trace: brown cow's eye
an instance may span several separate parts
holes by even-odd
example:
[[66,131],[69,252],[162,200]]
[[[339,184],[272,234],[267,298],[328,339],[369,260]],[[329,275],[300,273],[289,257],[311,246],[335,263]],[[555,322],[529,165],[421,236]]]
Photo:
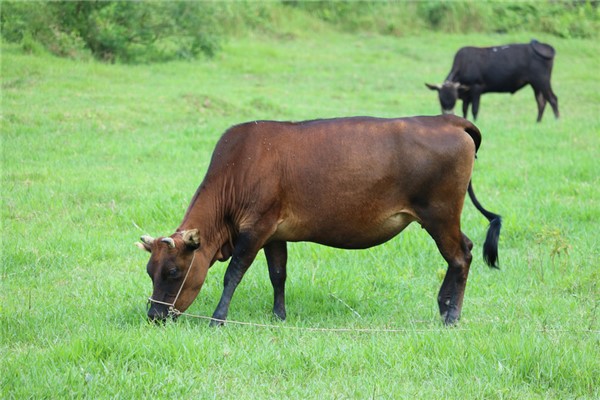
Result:
[[179,272],[177,268],[173,268],[169,270],[169,277],[171,278],[175,278],[177,277]]

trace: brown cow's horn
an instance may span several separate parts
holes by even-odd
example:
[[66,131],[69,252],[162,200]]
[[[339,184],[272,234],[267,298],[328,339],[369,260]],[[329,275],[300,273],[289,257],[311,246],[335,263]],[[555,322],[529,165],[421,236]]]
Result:
[[160,241],[168,244],[170,248],[175,248],[175,243],[173,239],[174,238],[168,237],[160,239],[162,240]]
[[144,243],[148,245],[152,245],[152,244],[155,240],[154,238],[148,235],[145,235],[141,236],[140,240]]

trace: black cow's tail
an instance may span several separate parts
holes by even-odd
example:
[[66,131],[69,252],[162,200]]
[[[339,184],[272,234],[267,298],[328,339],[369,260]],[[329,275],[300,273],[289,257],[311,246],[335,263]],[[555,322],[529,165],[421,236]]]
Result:
[[548,60],[552,60],[555,56],[556,53],[554,48],[548,44],[542,43],[532,38],[530,45],[535,53],[542,58]]
[[474,205],[488,220],[490,222],[483,248],[483,256],[484,260],[489,267],[498,268],[497,261],[498,263],[498,244],[502,221],[501,220],[501,216],[485,209],[479,202],[474,193],[471,181],[469,181],[468,190],[469,196]]

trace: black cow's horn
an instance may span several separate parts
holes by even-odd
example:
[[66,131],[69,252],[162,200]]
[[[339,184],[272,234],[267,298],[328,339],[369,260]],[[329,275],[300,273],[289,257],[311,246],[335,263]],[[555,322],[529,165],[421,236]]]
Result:
[[175,248],[175,243],[173,239],[174,238],[168,237],[160,239],[162,240],[160,241],[168,244],[170,248]]

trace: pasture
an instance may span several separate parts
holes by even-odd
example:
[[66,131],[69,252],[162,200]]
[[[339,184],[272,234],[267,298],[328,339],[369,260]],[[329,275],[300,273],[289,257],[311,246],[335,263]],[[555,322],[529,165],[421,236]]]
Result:
[[[114,65],[24,54],[11,44],[2,46],[2,249],[0,305],[1,398],[475,398],[496,399],[598,398],[600,394],[600,203],[598,42],[529,34],[426,34],[404,37],[336,33],[316,26],[314,32],[266,37],[254,35],[230,39],[214,60],[133,66]],[[254,119],[298,120],[357,115],[386,117],[438,114],[438,98],[423,83],[440,83],[449,71],[454,53],[463,44],[488,45],[528,41],[533,37],[551,43],[557,51],[552,81],[562,116],[557,122],[548,106],[541,124],[535,123],[536,104],[530,87],[513,94],[484,94],[477,124],[484,136],[472,180],[478,197],[485,207],[504,216],[504,225],[500,240],[500,271],[484,266],[481,250],[487,223],[467,199],[461,226],[475,244],[461,321],[455,328],[443,327],[435,300],[446,266],[430,237],[415,223],[387,244],[364,251],[343,251],[305,243],[289,244],[286,323],[271,318],[272,290],[262,252],[237,288],[228,319],[266,326],[229,324],[220,329],[209,328],[206,320],[185,317],[161,327],[148,324],[144,312],[152,285],[144,269],[148,256],[133,245],[142,234],[169,235],[177,227],[207,167],[214,144],[226,127]],[[211,269],[200,295],[187,312],[210,316],[219,299],[226,264],[218,263]]]

